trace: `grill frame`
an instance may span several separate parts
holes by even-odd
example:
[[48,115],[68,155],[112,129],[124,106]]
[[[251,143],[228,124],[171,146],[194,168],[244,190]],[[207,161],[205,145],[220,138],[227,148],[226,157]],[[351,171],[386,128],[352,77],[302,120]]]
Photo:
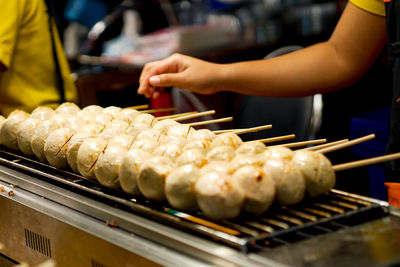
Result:
[[[331,195],[346,199],[350,199],[354,202],[364,203],[365,207],[352,211],[348,211],[341,214],[336,214],[330,218],[320,219],[314,222],[309,223],[304,227],[290,227],[271,234],[264,234],[255,236],[251,236],[249,230],[242,224],[236,223],[245,217],[241,216],[236,220],[214,222],[206,218],[199,212],[189,213],[177,211],[165,205],[165,203],[156,203],[140,198],[135,198],[123,192],[105,187],[94,181],[85,178],[70,171],[64,170],[60,170],[31,158],[17,154],[12,151],[4,150],[0,148],[0,164],[16,170],[36,177],[47,182],[62,186],[95,199],[118,208],[138,214],[184,231],[196,234],[234,248],[244,252],[266,249],[269,246],[265,243],[276,242],[286,244],[280,237],[294,233],[301,233],[300,230],[310,227],[321,227],[324,223],[335,222],[343,218],[358,216],[370,211],[376,211],[378,215],[376,218],[388,215],[390,206],[387,202],[377,200],[337,190],[333,190],[323,197]],[[236,231],[242,231],[242,235],[247,231],[247,236],[240,237],[227,233],[225,229],[230,229]],[[190,218],[200,219],[215,225],[210,227],[188,220]],[[270,211],[266,214],[269,219],[280,213],[271,213]],[[317,198],[309,200],[312,206],[316,203]],[[272,209],[280,211],[292,208],[279,208]],[[261,219],[259,218],[252,223],[260,223]],[[107,222],[112,226],[113,222]],[[304,205],[307,201],[300,204]]]

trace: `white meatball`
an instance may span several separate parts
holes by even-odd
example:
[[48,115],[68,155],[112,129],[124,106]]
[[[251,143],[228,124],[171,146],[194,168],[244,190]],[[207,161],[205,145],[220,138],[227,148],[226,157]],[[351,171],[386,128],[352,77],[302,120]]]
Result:
[[132,123],[127,130],[126,133],[133,136],[135,138],[143,131],[150,128],[151,127],[147,124],[139,123],[134,124]]
[[127,150],[130,148],[134,141],[134,138],[131,136],[127,134],[122,134],[115,137],[109,141],[108,146],[111,146],[116,145],[121,147]]
[[291,205],[299,203],[302,201],[305,195],[306,185],[304,177],[299,169],[295,166],[289,161],[282,159],[271,159],[266,162],[263,168],[263,170],[266,174],[274,179],[276,185],[277,193],[277,200],[279,204],[284,205]]
[[238,154],[255,155],[263,153],[267,149],[264,143],[257,141],[253,141],[251,142],[246,142],[241,145],[236,149],[236,153]]
[[245,198],[243,209],[247,212],[251,214],[258,215],[265,213],[272,204],[275,198],[276,189],[274,180],[264,172],[262,170],[260,167],[248,165],[238,169],[233,175],[233,179],[235,179],[243,192],[244,192]]
[[261,167],[264,165],[265,161],[263,157],[257,155],[249,154],[250,155],[242,154],[237,154],[232,160],[231,162],[235,169],[238,169],[244,166],[249,165],[257,166]]
[[151,154],[148,152],[140,150],[135,148],[128,151],[124,156],[121,163],[119,171],[119,179],[122,190],[127,193],[135,195],[141,195],[138,185],[138,181],[140,172],[140,169],[142,165],[147,159],[151,157]]
[[76,131],[77,131],[85,125],[89,123],[83,118],[79,116],[69,116],[66,121],[64,125],[64,127],[72,129]]
[[98,135],[106,128],[103,125],[95,123],[90,123],[83,126],[79,129],[79,132],[84,133],[89,133],[94,135]]
[[266,161],[272,159],[276,159],[291,160],[294,154],[294,153],[291,149],[281,146],[275,146],[273,147],[267,148],[267,149],[263,154],[263,156]]
[[30,115],[28,113],[24,111],[19,109],[16,109],[14,110],[9,114],[7,118],[10,118],[16,115],[20,116],[22,115],[27,116],[25,115]]
[[191,128],[190,125],[186,124],[178,124],[174,126],[173,126],[168,129],[167,134],[169,136],[176,136],[180,137],[187,138],[187,136]]
[[211,142],[216,136],[211,130],[207,129],[202,129],[196,130],[193,128],[191,128],[187,137],[187,141],[190,142],[198,140],[207,140]]
[[57,113],[52,109],[48,107],[42,106],[40,106],[36,108],[32,111],[30,118],[33,118],[41,120],[45,120],[49,119]]
[[206,157],[208,162],[215,161],[231,161],[235,156],[235,149],[231,146],[226,145],[222,145],[212,149],[207,153],[207,157]]
[[190,150],[183,150],[183,151],[176,160],[176,165],[179,166],[188,164],[192,164],[200,168],[206,164],[207,163],[206,156],[204,152],[204,151],[197,149],[192,149]]
[[139,140],[144,138],[153,139],[157,141],[160,137],[161,133],[157,130],[152,128],[148,128],[143,130],[136,136],[136,138],[134,139]]
[[141,113],[133,119],[132,125],[135,126],[137,124],[144,124],[149,126],[150,127],[157,121],[155,117],[153,115],[146,113]]
[[175,120],[170,119],[166,119],[164,120],[158,121],[155,123],[154,124],[152,128],[153,128],[160,131],[161,134],[167,134],[169,128],[170,128],[179,124],[180,123],[175,121]]
[[93,123],[95,123],[103,125],[104,127],[110,124],[113,120],[112,115],[105,113],[99,113],[101,114],[96,114],[93,118]]
[[79,173],[83,176],[90,179],[95,179],[94,170],[94,166],[100,155],[103,152],[107,145],[107,141],[101,138],[97,137],[95,138],[90,138],[83,142],[80,147],[78,151],[77,161],[77,165]]
[[73,135],[68,143],[67,156],[67,161],[69,165],[73,171],[78,172],[77,161],[78,152],[80,147],[88,138],[92,138],[96,137],[96,135],[90,132],[79,132],[74,135]]
[[133,122],[134,118],[140,114],[141,114],[140,112],[134,109],[128,108],[123,108],[125,109],[121,109],[118,113],[116,119],[122,120],[126,122],[130,125]]
[[210,147],[211,142],[207,140],[196,140],[194,141],[188,142],[183,148],[183,150],[198,149],[203,150],[201,151],[207,152]]
[[55,115],[49,120],[43,121],[35,130],[31,140],[31,148],[36,157],[38,157],[41,162],[46,162],[46,158],[44,154],[44,148],[45,142],[50,133],[57,129],[62,128],[65,122],[65,121],[61,120],[59,115]]
[[209,162],[200,169],[201,173],[201,175],[207,174],[207,173],[216,171],[218,172],[222,172],[228,174],[232,174],[237,169],[235,169],[231,162],[227,161],[211,161],[213,162]]
[[211,144],[211,148],[213,148],[224,145],[233,146],[231,147],[236,148],[240,146],[243,142],[239,136],[237,134],[228,132],[229,133],[225,133],[217,135],[214,139]]
[[165,186],[165,193],[167,200],[171,206],[178,209],[189,210],[193,210],[197,209],[197,205],[196,196],[194,191],[194,187],[200,175],[198,167],[192,164],[186,164],[179,167],[175,169],[167,176]]
[[195,185],[195,191],[197,203],[201,211],[209,218],[216,220],[231,219],[237,217],[241,210],[245,197],[242,191],[230,175],[222,172],[210,172],[200,176]]
[[97,105],[91,105],[84,107],[81,111],[82,113],[89,114],[99,114],[103,113],[103,108],[101,106]]
[[111,115],[112,119],[117,119],[117,117],[119,113],[121,110],[121,108],[119,107],[114,106],[111,106],[104,108],[103,111],[104,114],[108,114]]
[[67,159],[68,142],[72,136],[75,132],[75,130],[68,128],[61,128],[51,132],[45,142],[44,149],[44,153],[47,160],[54,168],[61,169],[67,167],[68,164]]
[[94,173],[96,178],[102,185],[113,188],[120,188],[119,177],[119,171],[122,160],[124,156],[127,151],[127,149],[115,144],[113,145],[108,144],[106,148],[100,155],[94,167]]
[[158,147],[158,144],[156,140],[152,139],[147,139],[143,138],[143,139],[136,141],[134,141],[131,147],[133,148],[140,149],[149,153],[151,153],[155,150],[154,149]]
[[56,108],[55,111],[57,114],[72,115],[76,115],[81,109],[75,104],[71,102],[67,102],[63,103]]
[[30,117],[21,123],[19,126],[17,141],[19,149],[25,154],[28,155],[33,155],[33,152],[31,147],[31,143],[33,135],[35,130],[42,122],[40,119]]
[[104,130],[98,136],[108,141],[117,136],[126,132],[126,129],[130,126],[125,121],[115,120],[114,120],[109,124],[108,124]]
[[153,150],[153,155],[157,156],[161,156],[166,157],[172,160],[174,160],[180,155],[182,151],[180,146],[176,144],[170,143],[171,144],[166,144],[160,145]]
[[0,135],[0,143],[1,143],[7,147],[14,150],[19,150],[17,138],[18,138],[19,128],[20,124],[24,121],[29,118],[29,114],[25,112],[20,112],[20,113],[12,115],[13,116],[9,117],[3,121],[1,130]]
[[180,136],[166,135],[161,135],[158,142],[159,142],[160,145],[169,144],[175,144],[183,148],[186,144],[186,138]]
[[144,162],[141,168],[138,183],[139,188],[142,194],[148,199],[159,201],[164,201],[166,197],[165,196],[165,182],[166,178],[173,169],[173,163],[167,158],[158,156],[154,156]]
[[[1,129],[4,121],[5,121],[5,117],[1,115],[0,116],[0,131],[1,133]],[[0,140],[0,146],[1,144],[1,138]]]
[[309,196],[313,197],[329,192],[334,186],[336,182],[336,177],[334,172],[330,161],[322,154],[317,152],[309,151],[296,151],[292,160],[294,165],[298,167],[304,176],[306,183],[307,192]]

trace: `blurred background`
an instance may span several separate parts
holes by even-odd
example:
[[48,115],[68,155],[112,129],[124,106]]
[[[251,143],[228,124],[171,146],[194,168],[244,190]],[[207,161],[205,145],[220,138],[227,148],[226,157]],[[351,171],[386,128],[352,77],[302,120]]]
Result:
[[[182,53],[218,63],[226,63],[274,56],[327,40],[332,32],[347,1],[327,0],[254,0],[248,1],[226,0],[67,0],[56,1],[58,25],[79,92],[81,106],[96,104],[103,106],[113,105],[123,107],[149,103],[152,108],[179,106],[179,112],[197,109],[216,109],[217,117],[234,116],[234,121],[213,128],[241,128],[273,123],[273,130],[241,136],[246,140],[296,133],[298,140],[325,138],[330,141],[348,138],[352,139],[372,133],[378,136],[373,140],[357,146],[328,154],[334,164],[384,154],[389,116],[390,93],[384,52],[370,71],[357,83],[346,89],[311,99],[312,113],[308,104],[271,99],[245,96],[231,93],[222,93],[211,97],[188,94],[176,88],[167,89],[158,100],[149,100],[136,94],[140,72],[147,62],[164,58],[176,52]],[[338,174],[337,188],[386,200],[386,191],[383,185],[384,175],[382,165],[375,165],[370,167],[360,168]]]

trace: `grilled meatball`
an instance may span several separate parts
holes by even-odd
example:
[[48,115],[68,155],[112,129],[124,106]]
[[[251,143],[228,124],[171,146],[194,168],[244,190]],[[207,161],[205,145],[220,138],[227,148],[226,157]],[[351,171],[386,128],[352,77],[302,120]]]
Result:
[[206,140],[196,140],[194,141],[188,142],[183,148],[184,152],[186,150],[195,149],[199,149],[205,152],[207,152],[210,147],[211,143],[210,141]]
[[104,114],[108,114],[111,115],[112,119],[112,120],[117,119],[117,117],[118,115],[121,110],[121,108],[119,107],[113,106],[109,106],[105,108],[104,107],[103,112]]
[[32,137],[36,128],[39,127],[37,126],[43,122],[39,119],[30,117],[21,123],[19,126],[17,141],[19,149],[25,154],[28,155],[33,155],[33,152],[31,147],[31,143]]
[[94,115],[103,113],[103,107],[102,107],[98,105],[91,105],[87,106],[83,108],[82,107],[81,113],[90,114],[94,114]]
[[121,147],[127,150],[131,147],[134,141],[134,138],[131,136],[127,134],[123,134],[119,135],[110,140],[108,144],[109,146],[112,145],[116,145]]
[[67,159],[68,142],[72,136],[75,132],[75,130],[68,128],[59,128],[50,133],[45,142],[44,149],[44,154],[48,162],[54,167],[60,169],[67,167],[68,164]]
[[292,150],[288,148],[281,146],[276,146],[268,148],[267,149],[263,154],[263,156],[266,161],[272,159],[276,159],[291,160],[293,156],[294,155]]
[[52,109],[48,107],[40,106],[36,108],[31,112],[30,118],[33,118],[41,120],[45,120],[49,119],[57,113]]
[[201,211],[208,217],[215,220],[231,219],[238,216],[244,202],[245,196],[240,188],[232,177],[226,173],[213,171],[200,176],[195,185],[195,191],[197,203]]
[[151,153],[155,150],[154,149],[158,147],[158,145],[157,141],[153,139],[143,138],[143,139],[136,141],[134,141],[131,147],[134,148],[136,148],[145,151],[149,153]]
[[25,112],[18,112],[4,120],[2,124],[0,135],[0,143],[1,143],[7,147],[14,150],[19,150],[17,138],[18,138],[19,128],[20,124],[24,121],[29,118],[29,114]]
[[160,133],[166,135],[168,131],[168,129],[179,124],[179,122],[174,121],[176,120],[169,119],[165,119],[163,120],[158,121],[155,123],[154,124],[152,128],[153,128],[160,131]]
[[262,167],[263,166],[265,162],[264,158],[258,155],[250,154],[249,155],[243,154],[236,154],[236,155],[232,160],[231,162],[234,168],[237,169],[238,169],[244,166],[249,165]]
[[208,162],[215,161],[231,161],[235,156],[235,150],[232,146],[224,145],[220,145],[222,146],[215,147],[209,151],[208,150],[207,157],[206,157]]
[[152,128],[148,128],[143,130],[136,136],[135,140],[139,140],[145,138],[153,139],[157,141],[158,141],[161,135],[161,133],[157,130]]
[[231,174],[236,170],[232,164],[231,162],[227,161],[211,161],[213,162],[209,162],[200,169],[201,173],[201,175],[207,174],[207,173],[216,171],[218,172],[222,172],[227,174]]
[[189,150],[183,150],[182,154],[180,154],[176,160],[176,166],[180,166],[188,164],[192,164],[199,168],[200,168],[206,164],[207,162],[205,152],[199,149],[191,149]]
[[77,160],[78,152],[80,147],[88,138],[92,138],[96,137],[96,135],[92,133],[88,132],[78,132],[72,136],[68,143],[67,156],[67,161],[72,170],[76,172],[78,172],[77,164]]
[[336,181],[336,177],[334,172],[330,161],[322,154],[317,152],[309,151],[296,151],[292,160],[294,165],[298,167],[304,176],[306,183],[307,192],[309,196],[313,197],[329,192],[334,186]]
[[186,138],[180,136],[168,135],[161,135],[158,142],[159,142],[160,145],[169,144],[174,144],[178,145],[178,146],[183,148],[186,144],[187,142]]
[[101,138],[108,141],[117,136],[121,134],[124,134],[129,126],[125,121],[118,120],[114,120],[110,122],[106,127],[99,135]]
[[266,212],[273,202],[275,198],[275,194],[276,190],[274,180],[264,172],[263,172],[261,168],[257,166],[248,165],[238,169],[233,175],[233,179],[237,181],[240,187],[243,191],[245,195],[245,199],[244,203],[243,208],[248,213],[256,215],[260,215]]
[[50,119],[42,122],[35,130],[31,140],[31,148],[36,157],[38,157],[41,162],[45,162],[47,161],[44,153],[44,148],[45,142],[50,133],[57,129],[61,128],[65,125],[66,118],[65,116],[55,115]]
[[135,138],[143,131],[150,128],[151,127],[147,124],[141,123],[132,123],[128,128],[126,131],[126,133],[134,137]]
[[182,151],[181,147],[179,145],[171,143],[165,143],[167,144],[160,145],[156,147],[153,151],[153,155],[157,156],[161,156],[169,158],[169,159],[174,161],[180,155]]
[[124,156],[121,163],[119,171],[119,179],[121,187],[124,192],[135,195],[141,195],[138,185],[138,181],[140,172],[140,169],[142,165],[147,159],[151,157],[151,153],[135,148],[128,151]]
[[124,108],[119,111],[116,117],[116,119],[126,121],[130,126],[132,122],[133,122],[134,118],[140,114],[141,114],[140,112],[134,109],[128,108]]
[[175,136],[180,137],[187,138],[187,136],[191,128],[190,125],[184,124],[177,124],[177,125],[169,127],[169,128],[166,135],[169,136]]
[[127,149],[116,144],[110,145],[109,143],[106,148],[100,155],[94,167],[94,173],[96,178],[102,185],[113,188],[120,188],[119,177],[119,171],[122,160],[124,156],[127,151]]
[[71,102],[67,102],[63,103],[56,108],[55,111],[57,114],[70,115],[76,115],[81,109],[75,104]]
[[211,130],[207,129],[202,129],[196,130],[193,128],[191,128],[187,137],[187,142],[189,142],[197,140],[207,140],[211,142],[216,136]]
[[237,134],[233,133],[222,133],[224,134],[220,134],[215,137],[211,144],[211,149],[217,147],[224,145],[232,146],[235,149],[241,145],[242,145],[243,141],[241,139]]
[[85,177],[91,179],[95,179],[94,170],[94,166],[100,155],[103,152],[107,145],[107,141],[101,138],[98,137],[94,138],[90,138],[83,142],[80,147],[78,151],[77,162],[77,167],[80,174]]
[[279,204],[284,205],[289,205],[296,204],[302,201],[305,195],[306,185],[304,177],[299,169],[290,161],[282,159],[270,159],[264,164],[263,170],[266,174],[274,179],[276,185],[277,195],[277,200]]
[[145,161],[140,169],[140,173],[138,181],[138,185],[141,193],[148,199],[159,201],[164,201],[166,197],[165,196],[165,182],[166,178],[173,169],[173,165],[170,159],[166,157],[157,156],[153,156]]
[[148,126],[148,127],[152,127],[157,121],[157,120],[153,115],[146,113],[141,113],[133,119],[132,125],[134,126],[137,124],[144,124]]
[[194,187],[200,175],[198,167],[192,164],[188,164],[179,166],[175,169],[167,176],[165,186],[165,193],[167,200],[171,206],[178,209],[189,210],[193,210],[197,209],[197,205],[196,196],[194,191]]
[[263,153],[267,149],[264,143],[257,141],[254,141],[250,142],[246,142],[241,145],[236,149],[236,153],[238,154],[253,155],[257,155]]

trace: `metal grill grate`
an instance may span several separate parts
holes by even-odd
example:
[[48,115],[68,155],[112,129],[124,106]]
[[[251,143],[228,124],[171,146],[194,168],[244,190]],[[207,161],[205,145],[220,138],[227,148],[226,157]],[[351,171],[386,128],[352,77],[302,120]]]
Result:
[[[336,190],[322,196],[304,201],[298,205],[288,207],[274,206],[263,216],[256,217],[244,214],[234,220],[212,221],[205,217],[200,211],[188,213],[175,210],[165,204],[155,203],[139,197],[135,198],[123,192],[105,187],[72,172],[56,169],[46,164],[6,151],[0,150],[0,163],[7,166],[35,176],[48,182],[56,184],[115,207],[142,215],[188,232],[194,233],[221,243],[234,247],[243,251],[263,249],[293,242],[321,234],[327,233],[385,216],[389,214],[388,207],[382,202],[356,195]],[[38,246],[35,242],[30,241],[30,246]],[[50,253],[50,245],[48,245],[48,253]]]

